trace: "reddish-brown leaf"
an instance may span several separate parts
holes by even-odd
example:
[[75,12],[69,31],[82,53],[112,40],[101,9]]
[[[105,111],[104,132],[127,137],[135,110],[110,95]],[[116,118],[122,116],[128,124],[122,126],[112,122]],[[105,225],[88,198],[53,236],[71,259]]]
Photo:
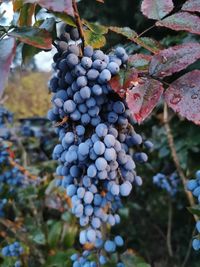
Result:
[[51,35],[47,30],[38,28],[30,27],[23,27],[19,28],[16,28],[12,31],[7,34],[18,39],[22,42],[38,48],[45,49],[51,49],[52,47],[52,39]]
[[176,31],[188,31],[192,33],[199,34],[200,34],[200,19],[198,16],[191,14],[187,12],[178,12],[180,13],[176,13],[160,21],[158,21],[156,22],[156,26],[166,27]]
[[11,64],[15,54],[16,48],[16,42],[14,38],[7,38],[0,41],[0,52],[1,50],[0,57],[0,96],[1,97],[6,83],[8,78],[10,67]]
[[23,2],[28,3],[36,3],[45,8],[48,10],[50,10],[56,12],[64,12],[68,14],[69,15],[73,16],[74,14],[72,4],[72,0],[58,0],[60,1],[54,0],[26,0]]
[[174,7],[172,0],[143,0],[141,7],[141,10],[144,15],[149,18],[152,19],[158,20],[163,18],[164,17],[172,11]]
[[144,54],[135,54],[131,56],[130,56],[128,60],[128,65],[129,67],[133,67],[139,70],[147,70],[151,59],[152,57],[152,56]]
[[126,93],[126,101],[134,119],[135,120],[139,123],[140,123],[146,118],[147,118],[154,108],[160,99],[160,98],[163,93],[163,87],[162,83],[156,80],[152,79],[148,79],[134,87]]
[[200,0],[188,0],[188,2],[187,0],[183,6],[182,5],[182,10],[185,11],[196,12],[200,12]]
[[109,83],[111,87],[119,96],[123,98],[126,95],[126,91],[130,88],[136,84],[138,84],[138,74],[136,70],[135,69],[131,69],[129,70],[121,70],[118,75],[116,75],[111,79]]
[[153,56],[149,67],[149,71],[150,75],[161,77],[164,77],[169,76],[184,69],[188,66],[193,63],[198,59],[200,58],[200,44],[198,43],[187,43],[185,44],[179,45],[162,50],[161,52],[154,56]]
[[164,97],[169,107],[171,107],[174,111],[178,113],[182,116],[192,121],[197,124],[200,124],[200,70],[194,70],[184,75],[172,83],[169,88],[165,91]]

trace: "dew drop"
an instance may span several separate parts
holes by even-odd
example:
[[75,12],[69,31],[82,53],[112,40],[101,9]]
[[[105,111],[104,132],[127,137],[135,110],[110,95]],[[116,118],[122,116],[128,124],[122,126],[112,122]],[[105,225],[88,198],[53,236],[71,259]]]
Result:
[[192,94],[191,98],[193,99],[197,99],[198,98],[198,94]]
[[180,94],[174,94],[171,100],[170,101],[171,104],[178,104],[181,100],[182,98]]

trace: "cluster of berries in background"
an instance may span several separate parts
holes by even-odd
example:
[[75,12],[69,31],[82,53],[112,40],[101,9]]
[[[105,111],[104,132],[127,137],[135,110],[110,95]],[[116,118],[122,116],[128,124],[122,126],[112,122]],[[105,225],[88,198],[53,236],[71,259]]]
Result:
[[[110,87],[108,82],[127,64],[128,56],[123,47],[118,47],[108,55],[100,50],[95,50],[90,46],[85,46],[81,52],[78,30],[67,25],[57,44],[58,51],[54,57],[54,74],[49,84],[49,88],[54,94],[52,98],[53,107],[48,111],[48,117],[57,127],[56,131],[59,137],[59,143],[55,147],[53,153],[53,159],[58,160],[59,164],[56,171],[57,175],[62,177],[57,180],[57,185],[65,189],[67,195],[71,200],[71,211],[78,218],[81,229],[79,236],[80,243],[83,247],[82,255],[72,254],[73,267],[93,267],[105,264],[108,260],[109,255],[115,252],[117,248],[123,246],[124,242],[121,236],[117,236],[111,239],[108,234],[103,233],[108,225],[113,226],[120,223],[119,209],[122,205],[122,197],[127,197],[131,193],[133,185],[142,185],[142,178],[136,174],[136,163],[143,163],[147,161],[147,154],[140,150],[144,149],[151,149],[153,144],[149,141],[143,142],[141,135],[137,134],[134,129],[130,112],[126,104]],[[90,260],[91,252],[96,252],[96,260]],[[116,266],[123,267],[123,263],[119,261]]]
[[[199,169],[196,173],[195,178],[188,181],[187,185],[187,189],[192,192],[193,196],[198,199],[198,204],[200,204],[200,171]],[[194,250],[200,250],[200,221],[197,221],[196,223],[196,227],[198,234],[193,240],[192,245]]]
[[153,177],[153,183],[160,188],[166,191],[169,195],[173,197],[177,194],[178,190],[178,186],[180,182],[179,178],[176,172],[175,172],[170,175],[166,175],[162,173],[158,173],[154,176]]
[[[20,244],[20,243],[16,241],[16,242],[13,243],[6,246],[2,248],[1,252],[4,257],[14,257],[18,258],[23,252],[23,248]],[[14,265],[14,267],[21,267],[21,261],[19,260],[17,260]]]

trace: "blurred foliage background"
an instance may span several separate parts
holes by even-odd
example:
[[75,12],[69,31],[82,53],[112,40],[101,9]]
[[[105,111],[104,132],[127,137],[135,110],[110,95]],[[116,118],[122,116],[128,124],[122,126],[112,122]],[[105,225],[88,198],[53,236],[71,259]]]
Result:
[[[50,95],[47,88],[47,82],[51,74],[40,71],[40,66],[33,64],[34,68],[21,71],[19,67],[13,68],[4,97],[6,107],[15,114],[15,123],[12,127],[17,132],[19,137],[15,141],[17,147],[16,154],[21,162],[34,174],[42,176],[42,181],[38,187],[31,186],[25,189],[20,189],[16,196],[18,200],[18,209],[13,210],[12,199],[8,206],[9,219],[14,222],[22,220],[26,224],[29,234],[27,243],[33,242],[33,248],[27,249],[27,255],[31,255],[29,262],[30,266],[71,266],[68,257],[72,252],[71,246],[76,244],[77,234],[77,224],[68,211],[69,207],[63,193],[54,188],[54,172],[56,164],[51,158],[51,152],[57,140],[52,127],[47,121],[40,121],[39,117],[45,117],[46,113],[50,106]],[[181,180],[176,196],[172,198],[163,190],[155,186],[152,181],[152,177],[159,172],[168,175],[176,171],[168,144],[163,118],[163,107],[161,102],[159,107],[154,111],[153,115],[140,126],[135,126],[137,131],[154,142],[154,149],[149,156],[149,163],[140,167],[138,172],[143,178],[143,186],[134,190],[132,197],[128,199],[121,210],[122,223],[113,229],[113,233],[120,233],[126,241],[126,246],[129,250],[129,256],[134,257],[141,256],[149,265],[139,261],[128,262],[126,266],[139,267],[200,267],[200,254],[191,250],[191,241],[194,230],[194,219],[187,209],[188,204]],[[99,22],[106,25],[128,26],[139,33],[152,26],[154,22],[146,19],[140,12],[140,0],[133,1],[125,0],[121,1],[107,0],[102,4],[92,0],[83,0],[78,2],[81,16],[91,21]],[[170,123],[177,151],[181,166],[188,178],[191,178],[200,167],[200,134],[199,127],[178,117],[170,111]],[[190,40],[195,37],[189,34],[156,28],[149,31],[146,35],[161,41],[164,47]],[[127,40],[113,33],[109,33],[105,50],[120,43],[124,45],[130,52],[145,51],[132,43],[127,44]],[[31,136],[24,134],[23,128],[27,124],[31,130]],[[0,266],[13,266],[2,259]],[[4,225],[1,233],[10,230]],[[195,63],[191,68],[199,67],[199,63]],[[176,0],[178,5],[184,2]],[[170,254],[170,245],[172,250]]]

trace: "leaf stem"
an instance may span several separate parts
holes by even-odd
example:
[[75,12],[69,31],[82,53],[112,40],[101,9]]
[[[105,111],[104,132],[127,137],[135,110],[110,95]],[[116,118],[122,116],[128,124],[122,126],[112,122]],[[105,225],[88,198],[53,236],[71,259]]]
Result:
[[155,28],[156,25],[155,24],[146,29],[137,36],[137,38],[139,38],[147,32],[152,29]]
[[84,34],[82,22],[80,17],[77,5],[76,0],[72,0],[73,10],[74,8],[75,21],[80,35],[82,42],[82,51],[84,48]]
[[[192,193],[187,190],[186,186],[187,182],[187,178],[184,173],[180,164],[180,163],[175,146],[173,135],[171,129],[169,122],[168,113],[168,108],[166,103],[164,103],[164,112],[163,116],[164,124],[166,131],[166,133],[170,150],[171,152],[172,158],[178,173],[183,185],[185,194],[190,205],[191,206],[195,205],[195,202]],[[198,221],[198,218],[195,214],[194,217],[195,221]]]

